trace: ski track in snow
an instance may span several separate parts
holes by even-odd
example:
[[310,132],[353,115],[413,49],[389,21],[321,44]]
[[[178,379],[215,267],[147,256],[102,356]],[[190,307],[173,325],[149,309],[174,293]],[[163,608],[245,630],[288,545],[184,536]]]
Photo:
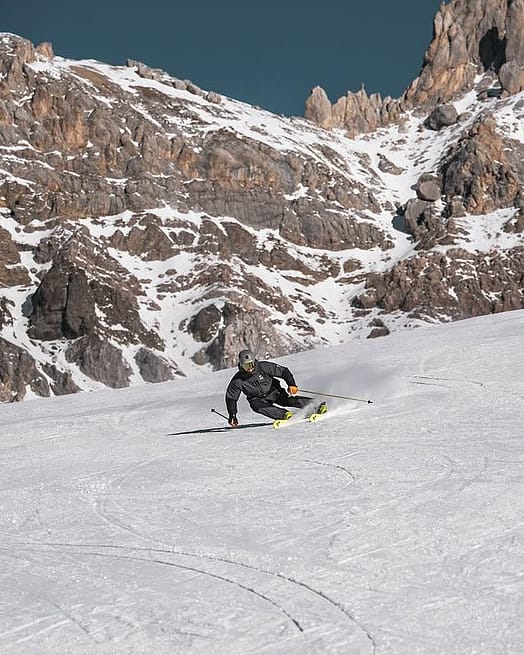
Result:
[[[149,548],[145,549],[132,549],[142,551],[176,555],[218,562],[255,571],[264,576],[272,576],[303,588],[340,610],[344,614],[354,623],[359,625],[349,612],[322,592],[315,589],[305,583],[276,572],[264,570],[244,563],[213,556],[167,550],[167,545],[136,530],[116,517],[109,507],[113,496],[109,494],[100,497],[97,502],[97,513],[110,524],[130,533],[142,539],[163,545],[164,549]],[[279,609],[296,627],[301,632],[305,632],[299,621],[273,600],[251,588],[224,576],[190,567],[186,567],[159,559],[154,559],[153,562],[157,564],[176,567],[193,571],[215,578],[234,585],[265,600]],[[149,460],[132,467],[116,478],[111,484],[111,488],[119,488],[125,480],[135,472],[153,464],[156,460]],[[342,472],[354,482],[354,475],[346,468],[339,465],[308,459],[295,459],[294,461],[322,466]],[[367,633],[366,634],[373,646],[372,652],[376,652],[372,636]],[[129,555],[125,557],[118,556],[119,559],[129,559]],[[276,459],[270,455],[264,459]],[[139,558],[143,561],[148,561],[147,559]],[[115,507],[118,509],[118,502]]]
[[[210,375],[206,381],[184,380],[158,385],[2,406],[0,525],[0,653],[4,654],[98,653],[265,654],[462,655],[524,652],[524,531],[523,356],[524,312],[514,312],[291,356],[284,359],[305,387],[373,398],[372,406],[332,401],[326,421],[273,431],[270,426],[197,434],[190,431],[221,426],[221,419],[209,413],[209,407],[223,408],[223,392],[231,370]],[[241,401],[239,418],[246,423],[261,421]]]

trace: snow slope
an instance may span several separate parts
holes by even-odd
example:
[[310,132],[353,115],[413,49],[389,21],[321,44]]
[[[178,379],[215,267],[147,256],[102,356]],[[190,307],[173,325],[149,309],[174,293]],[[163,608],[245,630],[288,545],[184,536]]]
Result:
[[[275,431],[260,425],[232,431],[209,408],[223,409],[223,390],[232,370],[169,383],[2,406],[0,513],[0,652],[4,655],[112,653],[201,654],[487,654],[524,652],[524,429],[524,310],[394,334],[387,340],[367,340],[284,358],[303,387],[374,399],[372,405],[335,401],[325,422]],[[252,414],[243,400],[239,418],[245,423],[263,423],[265,418]]]

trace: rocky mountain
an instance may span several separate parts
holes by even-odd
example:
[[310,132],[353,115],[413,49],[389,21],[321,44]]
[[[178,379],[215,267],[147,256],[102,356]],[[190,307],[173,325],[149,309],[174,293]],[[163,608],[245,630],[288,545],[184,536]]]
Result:
[[17,35],[0,34],[0,398],[3,402],[91,389],[162,381],[234,365],[235,353],[244,346],[269,357],[350,339],[383,336],[393,330],[524,307],[524,267],[524,0],[455,0],[440,8],[421,72],[400,100],[369,96],[362,90],[331,104],[323,90],[315,88],[306,103],[306,118],[276,116],[134,61],[120,68],[92,60],[72,61],[54,55],[51,44],[34,45]]
[[[524,90],[524,0],[456,0],[447,4],[442,4],[435,17],[433,39],[425,55],[421,74],[409,87],[401,99],[381,98],[380,94],[367,95],[364,89],[356,93],[349,92],[332,105],[321,87],[314,88],[306,103],[306,116],[321,126],[328,128],[339,127],[354,135],[388,125],[395,121],[401,121],[407,111],[416,110],[427,111],[459,98],[476,87],[480,94],[486,94],[492,85],[503,97],[516,94]],[[479,74],[483,79],[479,85]]]

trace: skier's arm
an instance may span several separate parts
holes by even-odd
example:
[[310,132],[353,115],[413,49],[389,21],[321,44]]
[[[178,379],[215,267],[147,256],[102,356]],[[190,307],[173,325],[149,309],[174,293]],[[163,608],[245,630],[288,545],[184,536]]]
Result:
[[226,406],[228,413],[228,421],[231,426],[238,425],[237,412],[237,404],[241,391],[240,383],[233,377],[226,390],[225,399]]
[[[287,383],[289,393],[298,393],[298,388],[296,382],[293,375],[290,370],[286,367],[280,365],[273,362],[265,362],[265,364],[269,364],[270,368],[269,372],[273,377],[277,377],[282,379]],[[291,391],[292,388],[295,391]]]

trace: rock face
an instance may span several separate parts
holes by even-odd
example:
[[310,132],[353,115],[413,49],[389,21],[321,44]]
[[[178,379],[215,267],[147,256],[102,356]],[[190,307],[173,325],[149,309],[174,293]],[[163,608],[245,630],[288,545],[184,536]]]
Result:
[[173,379],[173,373],[181,373],[171,365],[164,359],[153,352],[145,348],[140,348],[135,356],[135,361],[139,368],[140,375],[144,381],[154,383],[164,382]]
[[369,308],[377,306],[386,312],[403,311],[413,317],[430,318],[441,312],[455,320],[491,313],[523,308],[522,290],[524,282],[524,252],[522,248],[516,248],[507,252],[503,260],[496,255],[476,254],[460,249],[449,249],[446,254],[434,253],[422,253],[408,260],[400,262],[385,274],[372,274],[367,277],[365,293],[354,301],[357,307]]
[[34,360],[27,351],[4,339],[0,338],[0,402],[11,402],[20,400],[24,398],[29,388],[34,394],[46,397],[51,395],[49,385],[44,375],[39,372]]
[[76,340],[67,348],[66,355],[67,362],[76,364],[82,373],[95,380],[111,388],[121,388],[129,385],[131,370],[129,366],[125,361],[120,350],[110,343],[103,341],[98,336],[87,336]]
[[[406,321],[445,320],[522,307],[522,287],[524,146],[520,126],[524,118],[524,94],[518,88],[520,67],[518,3],[490,3],[482,28],[470,17],[467,3],[453,2],[439,10],[436,33],[419,80],[402,100],[392,100],[360,91],[332,104],[318,87],[307,102],[308,120],[282,118],[238,103],[133,60],[124,67],[56,58],[49,43],[37,47],[14,34],[0,34],[0,401],[8,402],[32,395],[49,396],[95,388],[159,382],[235,365],[238,350],[249,347],[260,357],[272,357],[352,337],[384,337]],[[464,42],[465,56],[484,76],[475,82],[477,94],[459,95],[471,89],[468,69],[462,67],[461,37],[471,28]],[[357,142],[347,137],[378,129]],[[496,25],[506,48],[489,31]],[[477,3],[471,4],[471,16],[479,18]],[[451,84],[449,96],[441,90],[446,80]],[[459,33],[447,24],[452,14]],[[418,102],[421,111],[407,113]],[[346,134],[329,129],[344,126]]]
[[439,132],[443,127],[448,127],[455,124],[459,119],[459,115],[453,104],[445,104],[443,105],[438,105],[429,115],[424,124],[428,128]]
[[315,123],[327,129],[336,127],[343,128],[347,131],[349,136],[354,136],[360,133],[372,131],[381,126],[401,120],[403,105],[402,100],[394,100],[387,96],[384,100],[378,93],[369,96],[363,88],[355,93],[348,92],[346,96],[339,98],[332,106],[325,92],[321,87],[315,87],[306,101],[305,110],[305,117]]
[[435,131],[456,122],[456,109],[447,103],[474,88],[476,76],[489,73],[497,77],[503,96],[515,95],[524,89],[524,0],[453,0],[447,4],[442,4],[434,19],[433,39],[425,55],[422,70],[400,99],[382,98],[377,94],[368,96],[363,89],[356,93],[349,93],[332,104],[321,87],[316,87],[306,101],[306,118],[325,128],[336,127],[346,129],[350,135],[371,131],[395,121],[401,121],[404,111],[412,109],[419,111],[430,111],[427,126]]
[[[259,309],[254,304],[244,300],[241,306],[231,303],[225,303],[222,309],[210,324],[206,321],[215,313],[207,307],[196,315],[188,327],[189,332],[194,335],[196,340],[208,343],[194,354],[194,361],[199,364],[211,363],[213,367],[218,369],[235,366],[239,349],[252,349],[261,358],[271,355],[275,350],[284,353],[294,352],[300,349],[300,344],[274,328],[271,323],[271,316],[269,312]],[[205,321],[207,323],[204,334],[199,331]],[[303,326],[306,331],[308,326]],[[217,308],[213,304],[211,308]]]
[[524,163],[520,162],[520,166],[513,167],[506,154],[507,146],[497,133],[496,121],[489,117],[481,117],[448,153],[441,166],[441,173],[443,180],[443,191],[448,200],[461,196],[465,209],[472,214],[485,214],[500,208],[516,206],[522,196],[522,181],[524,177]]
[[421,248],[428,249],[435,245],[437,241],[447,234],[446,223],[436,210],[434,204],[428,201],[416,198],[408,200],[404,209],[404,215],[407,229],[417,242],[417,248]]
[[415,189],[418,198],[425,201],[436,202],[441,196],[441,190],[438,178],[430,174],[423,174],[418,181]]
[[411,106],[432,106],[436,101],[445,102],[472,88],[476,75],[488,71],[493,71],[497,74],[503,90],[508,94],[518,93],[524,89],[524,48],[522,36],[524,32],[524,0],[456,0],[447,4],[442,4],[435,18],[433,39],[426,54],[422,71],[406,92],[405,99]]
[[57,265],[53,265],[32,297],[33,310],[31,314],[31,326],[29,330],[29,336],[37,340],[74,339],[89,333],[95,325],[95,306],[89,288],[87,277],[83,270],[72,270],[68,271]]

